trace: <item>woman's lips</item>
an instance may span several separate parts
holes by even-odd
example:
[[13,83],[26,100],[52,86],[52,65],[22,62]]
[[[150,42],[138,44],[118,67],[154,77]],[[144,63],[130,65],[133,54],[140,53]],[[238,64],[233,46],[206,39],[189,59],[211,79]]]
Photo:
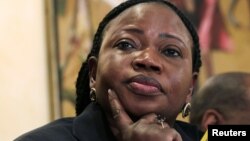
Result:
[[129,80],[128,83],[129,90],[136,94],[148,96],[153,96],[162,94],[162,88],[159,82],[155,79],[151,77],[147,77],[143,75],[138,75],[134,77]]

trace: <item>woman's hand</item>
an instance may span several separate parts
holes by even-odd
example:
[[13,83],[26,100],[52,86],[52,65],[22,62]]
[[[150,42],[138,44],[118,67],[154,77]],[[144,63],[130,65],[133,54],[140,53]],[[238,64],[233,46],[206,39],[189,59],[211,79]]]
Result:
[[121,104],[117,96],[114,91],[110,90],[108,91],[109,95],[109,100],[113,116],[109,121],[111,126],[112,131],[116,138],[120,141],[182,141],[182,139],[179,133],[174,129],[170,127],[167,123],[161,121],[161,125],[157,120],[157,115],[153,113],[151,114],[146,115],[137,121],[133,122],[124,109]]

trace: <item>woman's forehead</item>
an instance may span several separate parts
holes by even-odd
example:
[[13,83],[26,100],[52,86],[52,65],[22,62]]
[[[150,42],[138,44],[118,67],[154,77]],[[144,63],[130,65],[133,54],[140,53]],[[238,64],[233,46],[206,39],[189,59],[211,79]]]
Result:
[[[154,2],[151,2],[147,3],[141,3],[133,6],[129,8],[122,13],[124,13],[128,12],[137,13],[137,15],[140,15],[140,13],[153,12],[157,12],[161,13],[158,11],[163,10],[167,10],[169,13],[171,10],[171,13],[175,13],[168,5],[161,3]],[[161,16],[160,14],[159,16]]]
[[[145,13],[149,12],[149,13],[153,11],[153,9],[157,9],[157,6],[164,6],[164,5],[159,3],[153,2],[149,2],[147,3],[140,3],[132,6],[126,9],[122,12],[116,17],[109,22],[105,28],[105,30],[108,30],[113,23],[118,23],[125,19],[126,19],[127,22],[134,20],[132,19],[137,19],[139,17],[147,18],[143,16],[145,16]],[[165,7],[166,8],[168,8],[167,4]],[[161,16],[160,14],[159,17]]]
[[[176,13],[169,7],[167,5],[159,3],[154,2],[150,2],[148,3],[140,3],[131,7],[130,7],[122,12],[122,13],[117,16],[113,21],[119,21],[121,19],[126,18],[127,20],[135,18],[147,18],[149,17],[145,17],[150,14],[156,13],[160,14],[156,17],[159,18],[162,16],[166,15],[166,13],[173,14],[177,16],[175,17],[178,17]],[[162,13],[161,15],[162,11],[167,11],[167,12],[163,14]]]
[[192,38],[188,30],[180,18],[171,8],[164,4],[153,2],[149,2],[151,3],[142,3],[131,7],[124,11],[117,17],[110,22],[105,29],[105,32],[108,31],[112,34],[120,30],[126,26],[128,27],[129,25],[134,26],[141,28],[146,27],[143,29],[148,31],[154,29],[158,29],[158,31],[165,32],[169,32],[178,36],[188,43],[186,44],[192,44]]

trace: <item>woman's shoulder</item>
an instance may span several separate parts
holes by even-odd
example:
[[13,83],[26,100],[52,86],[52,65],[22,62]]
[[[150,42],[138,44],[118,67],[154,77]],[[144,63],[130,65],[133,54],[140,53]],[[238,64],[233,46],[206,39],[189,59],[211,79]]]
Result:
[[197,127],[197,126],[191,124],[186,122],[180,121],[176,121],[174,127],[181,135],[183,139],[183,141],[200,141],[201,138],[203,134]]
[[54,121],[43,126],[28,132],[20,136],[13,141],[17,141],[56,141],[63,141],[70,140],[74,141],[75,140],[72,132],[73,130],[72,131],[73,118],[63,118]]

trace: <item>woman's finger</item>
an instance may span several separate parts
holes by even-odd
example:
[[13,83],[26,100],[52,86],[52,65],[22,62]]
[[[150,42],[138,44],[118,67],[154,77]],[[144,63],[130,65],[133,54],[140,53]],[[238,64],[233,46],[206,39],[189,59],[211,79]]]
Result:
[[111,108],[111,113],[112,111],[114,121],[116,122],[117,128],[121,130],[125,128],[126,127],[127,127],[133,123],[133,122],[124,109],[119,100],[119,99],[116,94],[113,90],[109,89],[108,91],[108,95]]
[[182,137],[181,136],[175,129],[171,128],[165,128],[163,129],[165,133],[166,138],[165,136],[165,138],[169,141],[182,141]]

